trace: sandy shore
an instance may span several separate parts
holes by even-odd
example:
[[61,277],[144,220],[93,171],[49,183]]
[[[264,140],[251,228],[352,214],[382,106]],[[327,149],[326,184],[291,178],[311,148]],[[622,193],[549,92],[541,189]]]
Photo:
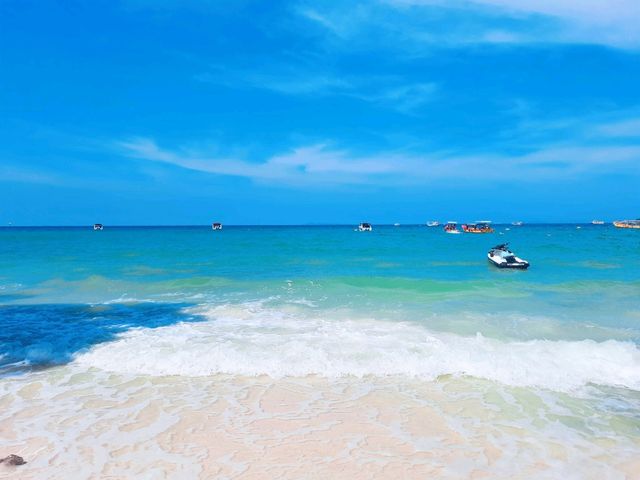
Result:
[[640,437],[636,436],[638,426],[611,415],[606,426],[601,419],[590,422],[589,403],[563,394],[542,393],[538,396],[525,389],[503,389],[490,382],[449,378],[430,383],[398,378],[328,379],[314,377],[274,380],[270,378],[212,377],[204,378],[124,376],[97,371],[81,372],[68,365],[21,378],[0,380],[0,429],[3,454],[17,453],[30,463],[21,467],[0,467],[0,478],[42,479],[117,478],[171,479],[198,478],[282,479],[459,478],[640,478]]

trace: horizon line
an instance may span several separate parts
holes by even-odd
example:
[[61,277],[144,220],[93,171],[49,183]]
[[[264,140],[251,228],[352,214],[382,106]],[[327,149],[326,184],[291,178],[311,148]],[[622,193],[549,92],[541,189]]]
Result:
[[[220,223],[225,227],[324,227],[355,226],[363,222],[343,223],[317,223],[263,224],[228,224],[221,222],[215,222]],[[185,228],[203,227],[211,228],[211,223],[200,224],[106,224],[101,224],[106,228],[174,228],[178,227]],[[568,221],[564,222],[552,221],[538,221],[526,222],[524,220],[522,225],[514,225],[513,222],[489,222],[495,225],[523,226],[527,225],[592,225],[592,221]],[[39,225],[0,225],[0,229],[23,228],[91,228],[95,224],[58,225],[50,224],[43,224]],[[368,221],[364,223],[369,223],[373,225],[394,227],[411,226],[424,226],[430,228],[436,228],[427,226],[426,222],[416,223],[381,223]],[[479,221],[472,221],[468,222],[457,222],[460,224],[468,224],[479,223]],[[613,224],[613,221],[605,221],[605,225],[609,224]],[[443,226],[449,222],[444,221],[438,226]]]

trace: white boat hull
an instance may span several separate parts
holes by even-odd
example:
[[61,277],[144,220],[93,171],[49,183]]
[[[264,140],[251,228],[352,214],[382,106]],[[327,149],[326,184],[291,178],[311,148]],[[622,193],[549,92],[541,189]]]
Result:
[[521,258],[516,256],[510,261],[506,258],[498,255],[493,255],[489,252],[487,255],[489,262],[499,268],[506,269],[527,269],[529,266],[529,262]]

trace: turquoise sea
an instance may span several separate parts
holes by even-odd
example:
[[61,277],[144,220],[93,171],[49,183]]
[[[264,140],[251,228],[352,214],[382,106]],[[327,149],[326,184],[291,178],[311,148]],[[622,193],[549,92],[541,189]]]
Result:
[[[397,411],[412,402],[434,409],[461,438],[474,438],[483,448],[451,440],[440,445],[450,456],[458,452],[467,460],[441,461],[441,477],[466,478],[476,470],[494,478],[633,478],[640,446],[640,232],[587,224],[495,225],[496,233],[485,235],[446,235],[440,227],[375,225],[372,232],[356,232],[352,226],[308,226],[302,227],[228,226],[216,233],[208,227],[106,227],[102,232],[86,228],[0,228],[0,424],[8,434],[10,446],[34,457],[26,472],[39,479],[44,471],[89,478],[104,469],[120,442],[137,442],[180,457],[181,470],[201,463],[158,440],[173,424],[171,405],[199,403],[190,414],[208,409],[194,389],[239,398],[256,385],[295,385],[309,394],[356,388],[372,392],[392,391],[378,411]],[[104,412],[81,398],[117,401],[113,409],[143,395],[147,409],[160,396],[158,382],[176,382],[162,413],[157,415],[158,431],[143,438],[113,435],[91,443]],[[431,451],[439,441],[428,421],[416,435],[381,417],[378,422],[391,438],[402,439],[416,452]],[[487,249],[504,242],[532,264],[528,271],[502,271],[487,263]],[[73,444],[83,437],[97,459],[81,471],[63,459],[84,455]],[[369,399],[345,392],[344,403],[356,413]],[[81,426],[69,421],[83,407],[94,424]],[[379,451],[367,453],[370,462],[392,461]],[[487,444],[500,450],[502,461],[490,461]],[[318,406],[305,402],[307,418],[318,418]],[[139,421],[139,411],[123,411],[124,418]],[[128,391],[133,380],[147,390]],[[297,478],[283,466],[282,478]],[[60,427],[45,427],[52,417]],[[478,402],[466,411],[463,402]],[[36,429],[54,429],[40,436]],[[243,415],[256,414],[249,405]]]

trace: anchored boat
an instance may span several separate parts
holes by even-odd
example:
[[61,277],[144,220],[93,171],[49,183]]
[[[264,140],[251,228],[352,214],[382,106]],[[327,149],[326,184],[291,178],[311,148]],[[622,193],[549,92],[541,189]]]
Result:
[[636,219],[638,220],[629,220],[615,221],[614,220],[613,225],[618,228],[635,229],[640,229],[640,219]]
[[488,253],[488,261],[499,268],[516,269],[527,269],[530,265],[528,261],[516,256],[508,247],[508,243],[494,246]]
[[97,223],[93,225],[93,230],[95,231],[100,230],[100,231],[104,229],[103,224]]
[[457,222],[453,221],[448,221],[444,227],[444,231],[449,234],[460,234],[461,232],[457,227]]
[[364,222],[362,223],[360,223],[358,227],[358,231],[362,231],[360,232],[367,231],[372,231],[372,228],[371,224]]
[[470,224],[462,224],[462,230],[466,233],[480,234],[493,233],[494,229],[490,225],[491,221],[477,221],[476,223]]
[[222,224],[218,222],[214,222],[216,223],[212,223],[212,230],[222,230],[223,228]]
[[426,223],[427,227],[438,227],[440,224],[440,222],[438,221],[429,221]]

